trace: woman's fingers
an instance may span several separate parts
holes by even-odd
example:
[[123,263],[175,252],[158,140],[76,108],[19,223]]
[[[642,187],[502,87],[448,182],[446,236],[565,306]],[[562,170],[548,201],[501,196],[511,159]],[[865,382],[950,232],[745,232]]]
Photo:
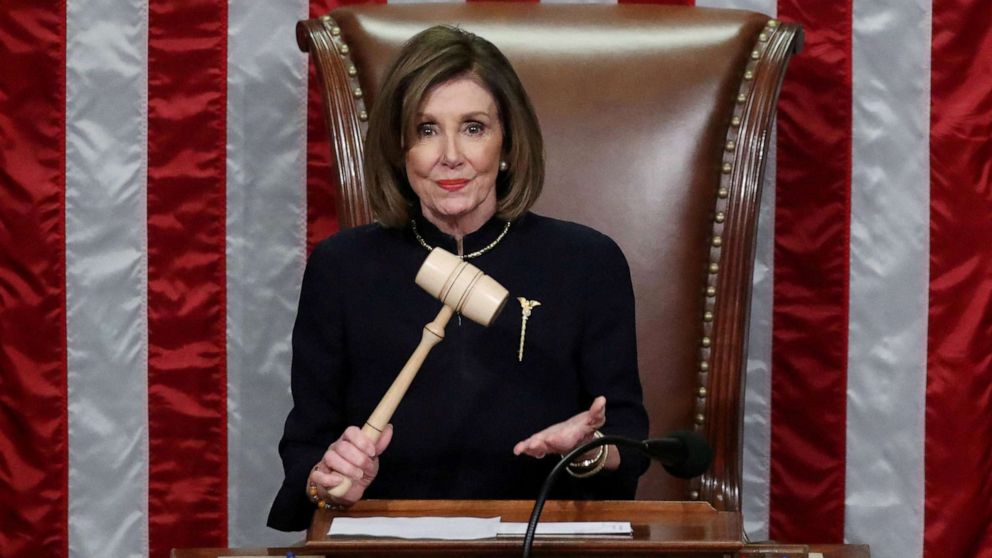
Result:
[[382,454],[388,446],[391,440],[393,433],[393,428],[391,424],[387,424],[382,433],[378,441],[374,445],[374,455],[377,456]]
[[605,424],[606,414],[606,399],[604,396],[600,396],[595,398],[587,412],[588,423],[592,428],[593,431],[599,429]]
[[367,456],[372,457],[376,455],[376,443],[360,429],[355,426],[349,426],[343,433],[340,439],[348,442]]
[[332,484],[328,476],[334,473],[356,480],[360,480],[369,475],[374,476],[376,469],[375,457],[377,453],[376,444],[356,427],[352,426],[347,428],[340,438],[331,444],[322,459],[316,472],[323,477],[319,479],[333,486],[340,483],[340,479]]
[[562,454],[566,453],[577,446],[592,439],[595,431],[602,427],[605,423],[606,417],[606,397],[600,396],[594,399],[588,410],[581,412],[566,420],[548,427],[543,430],[516,444],[513,449],[515,455],[526,454],[536,458],[541,458],[550,453]]
[[330,498],[329,491],[339,485],[347,478],[351,481],[351,486],[343,496],[331,499],[335,503],[349,505],[361,499],[365,489],[369,486],[378,473],[379,462],[378,457],[386,448],[391,440],[393,431],[392,426],[387,424],[378,440],[374,441],[357,427],[351,426],[344,431],[339,439],[332,443],[311,473],[310,481],[323,489],[325,498]]

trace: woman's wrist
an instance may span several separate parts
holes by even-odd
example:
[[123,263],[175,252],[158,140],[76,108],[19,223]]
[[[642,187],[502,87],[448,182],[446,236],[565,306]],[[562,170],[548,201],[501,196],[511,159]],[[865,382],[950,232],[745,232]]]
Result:
[[[584,478],[592,476],[603,470],[610,458],[610,445],[601,445],[596,452],[590,457],[585,454],[576,460],[574,460],[566,466],[568,473],[575,478]],[[593,435],[594,439],[603,438],[602,433],[597,430]]]

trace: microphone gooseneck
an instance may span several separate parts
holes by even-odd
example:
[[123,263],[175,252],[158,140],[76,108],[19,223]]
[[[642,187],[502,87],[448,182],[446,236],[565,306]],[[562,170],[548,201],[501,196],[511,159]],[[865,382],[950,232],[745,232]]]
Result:
[[597,447],[605,445],[612,445],[634,449],[643,453],[660,462],[669,474],[681,478],[690,478],[700,475],[708,468],[712,458],[712,449],[703,437],[691,431],[678,431],[666,437],[639,441],[620,436],[604,436],[590,441],[575,448],[563,456],[548,475],[537,496],[528,524],[523,543],[523,558],[529,558],[536,532],[537,525],[548,495],[559,475],[576,457]]

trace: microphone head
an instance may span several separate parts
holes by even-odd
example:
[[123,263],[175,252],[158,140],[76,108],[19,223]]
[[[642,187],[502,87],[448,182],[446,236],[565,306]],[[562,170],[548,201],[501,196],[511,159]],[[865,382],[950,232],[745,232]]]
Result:
[[677,431],[668,436],[679,440],[685,448],[685,458],[676,463],[663,465],[666,471],[675,477],[687,479],[701,475],[708,469],[713,457],[713,450],[705,439],[697,433],[689,431]]

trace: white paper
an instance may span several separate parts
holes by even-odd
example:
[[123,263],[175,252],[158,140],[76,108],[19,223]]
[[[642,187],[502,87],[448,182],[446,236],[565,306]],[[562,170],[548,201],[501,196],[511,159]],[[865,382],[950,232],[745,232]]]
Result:
[[[632,535],[632,528],[630,522],[539,522],[536,531],[536,536],[613,536]],[[525,536],[527,523],[514,523],[506,522],[499,525],[499,536]]]
[[[475,540],[505,536],[525,536],[527,523],[510,522],[502,523],[499,518],[447,517],[337,517],[332,520],[328,536],[385,537],[407,539]],[[628,536],[633,533],[630,522],[540,522],[537,527],[536,536]]]
[[337,517],[332,520],[329,532],[329,536],[352,536],[387,537],[409,539],[473,540],[497,537],[500,521],[500,517],[486,518],[455,517]]

